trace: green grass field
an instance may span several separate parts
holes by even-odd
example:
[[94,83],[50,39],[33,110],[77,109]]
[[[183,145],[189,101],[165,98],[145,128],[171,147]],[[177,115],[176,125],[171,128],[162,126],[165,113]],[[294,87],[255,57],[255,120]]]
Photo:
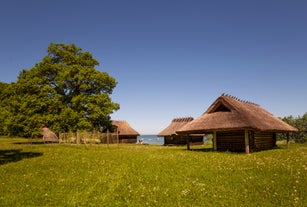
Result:
[[258,152],[247,155],[243,153],[213,152],[209,146],[192,146],[192,151],[187,151],[185,147],[170,147],[150,145],[95,145],[43,144],[39,142],[28,143],[25,139],[2,138],[0,140],[0,206],[120,206],[177,206],[307,206],[307,145],[292,144],[288,149],[285,145],[279,145],[279,149]]

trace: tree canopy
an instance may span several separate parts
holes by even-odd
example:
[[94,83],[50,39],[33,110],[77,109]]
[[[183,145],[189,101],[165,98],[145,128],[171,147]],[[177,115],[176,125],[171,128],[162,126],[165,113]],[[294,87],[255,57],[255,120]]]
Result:
[[[300,131],[297,133],[292,133],[290,136],[291,139],[296,142],[300,142],[302,143],[307,141],[307,113],[304,114],[304,115],[296,117],[290,116],[289,116],[282,118],[282,120],[295,127]],[[284,134],[282,134],[280,138],[283,139],[285,139],[286,135]]]
[[7,135],[27,137],[37,136],[40,132],[41,125],[44,124],[58,132],[73,131],[85,129],[90,130],[110,127],[110,114],[119,109],[119,104],[112,101],[110,96],[117,84],[116,80],[107,73],[98,71],[95,67],[99,65],[99,62],[93,58],[90,52],[82,51],[82,49],[72,44],[59,44],[51,43],[48,48],[46,56],[30,70],[22,70],[17,81],[10,84],[0,83],[0,96],[1,100],[0,105],[0,133]]

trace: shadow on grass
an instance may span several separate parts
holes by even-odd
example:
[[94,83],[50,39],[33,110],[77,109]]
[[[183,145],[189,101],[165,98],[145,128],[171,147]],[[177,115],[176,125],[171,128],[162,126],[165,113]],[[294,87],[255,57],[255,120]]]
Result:
[[[213,148],[197,148],[193,149],[194,148],[190,149],[190,151],[203,152],[216,152],[223,153],[240,154],[246,154],[245,151],[246,150],[241,149],[243,150],[213,150]],[[287,147],[284,147],[276,146],[274,147],[269,149],[255,150],[251,150],[250,153],[256,153],[260,152],[271,151],[283,149],[287,149]]]
[[36,141],[34,142],[15,142],[12,144],[21,145],[42,145],[45,143],[42,141]]
[[212,152],[215,151],[211,148],[197,148],[193,149],[194,148],[190,149],[190,151],[203,152]]
[[30,140],[22,142],[15,142],[12,144],[21,145],[36,145],[51,144],[57,144],[60,142],[58,141],[44,141],[41,139],[32,139],[34,140]]
[[26,158],[31,158],[41,156],[43,155],[43,153],[35,152],[21,152],[23,151],[19,149],[15,149],[13,150],[0,150],[0,165],[6,164],[12,162],[16,162]]

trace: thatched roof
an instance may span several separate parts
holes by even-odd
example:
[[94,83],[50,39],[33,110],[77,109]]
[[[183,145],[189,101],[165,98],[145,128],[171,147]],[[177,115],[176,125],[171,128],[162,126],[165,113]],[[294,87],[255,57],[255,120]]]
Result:
[[46,126],[42,126],[42,130],[41,134],[43,135],[43,140],[46,141],[58,141],[58,138],[54,132],[53,132],[48,128]]
[[205,133],[211,132],[214,130],[225,130],[246,129],[250,129],[262,131],[281,132],[293,132],[297,131],[297,129],[284,122],[259,106],[257,104],[241,100],[235,97],[228,95],[222,94],[207,110],[205,113],[198,118],[192,121],[179,130],[178,133]]
[[176,131],[178,131],[179,130],[189,122],[190,122],[194,119],[191,117],[186,117],[184,118],[177,118],[173,119],[171,123],[163,130],[159,133],[158,132],[158,136],[167,136],[176,135]]
[[139,136],[140,134],[135,130],[131,127],[127,121],[124,121],[112,120],[112,125],[116,127],[113,128],[116,128],[117,126],[117,131],[121,132],[120,133],[120,135],[132,135]]

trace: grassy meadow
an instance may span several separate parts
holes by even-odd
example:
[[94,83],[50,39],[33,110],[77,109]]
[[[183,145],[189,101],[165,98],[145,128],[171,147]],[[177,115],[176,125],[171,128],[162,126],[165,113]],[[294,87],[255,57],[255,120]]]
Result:
[[1,137],[0,142],[0,206],[120,206],[177,206],[307,206],[307,145],[297,144],[291,144],[288,149],[283,143],[277,149],[252,153],[248,155],[243,153],[213,152],[210,145],[192,146],[192,151],[187,151],[185,147],[171,147],[152,145],[123,144],[119,145],[94,145],[44,144],[40,142],[29,143],[26,139]]

